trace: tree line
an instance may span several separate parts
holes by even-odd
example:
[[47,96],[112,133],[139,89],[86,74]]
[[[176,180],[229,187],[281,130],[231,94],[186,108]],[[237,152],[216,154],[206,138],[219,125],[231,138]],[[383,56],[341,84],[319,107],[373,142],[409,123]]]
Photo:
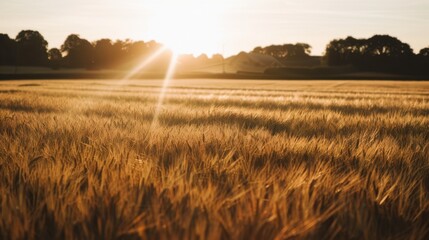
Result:
[[[142,41],[122,40],[113,41],[109,39],[102,39],[92,42],[85,39],[76,34],[70,34],[65,40],[60,49],[56,48],[48,49],[48,43],[38,31],[28,30],[24,30],[19,33],[15,39],[11,39],[7,34],[0,34],[0,65],[29,66],[49,66],[53,68],[58,68],[62,67],[71,68],[104,69],[112,68],[122,64],[136,60],[140,60],[152,54],[162,48],[162,45],[154,41],[146,42]],[[166,51],[158,57],[158,62],[168,62],[171,56],[171,52]]]
[[309,57],[310,57],[311,50],[311,46],[309,44],[305,43],[297,43],[295,44],[272,45],[265,47],[257,47],[252,50],[251,53],[257,53],[271,56],[276,58],[281,62],[294,59],[297,60],[305,59]]
[[340,66],[349,65],[357,67],[361,70],[411,74],[429,73],[429,47],[421,49],[418,54],[415,54],[409,44],[405,43],[394,37],[387,35],[375,35],[367,39],[357,39],[350,36],[344,39],[337,39],[332,41],[327,45],[324,59],[329,66]]
[[[76,34],[70,34],[59,49],[55,48],[48,49],[48,43],[38,31],[28,30],[20,31],[14,40],[6,34],[0,34],[0,65],[29,66],[49,66],[53,68],[65,67],[70,68],[107,69],[115,67],[144,58],[156,52],[164,46],[154,41],[146,42],[142,41],[101,39],[93,42],[88,41]],[[429,47],[422,49],[416,55],[409,45],[392,36],[386,35],[376,35],[367,39],[358,39],[351,37],[333,40],[327,45],[322,62],[329,66],[353,66],[363,71],[378,71],[396,73],[405,73],[412,74],[429,73]],[[282,62],[293,60],[305,61],[311,58],[311,45],[304,43],[273,45],[265,47],[256,47],[250,52],[271,56]],[[188,55],[183,57],[185,62],[192,63],[208,61],[207,55],[202,55],[197,58]],[[166,50],[158,59],[158,65],[167,66],[172,53]],[[212,61],[224,58],[221,54],[215,54]]]

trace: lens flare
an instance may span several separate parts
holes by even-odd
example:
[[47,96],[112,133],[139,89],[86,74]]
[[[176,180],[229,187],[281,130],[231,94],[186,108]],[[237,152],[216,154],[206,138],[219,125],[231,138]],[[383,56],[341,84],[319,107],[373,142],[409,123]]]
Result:
[[[162,84],[156,106],[155,106],[153,118],[150,129],[149,128],[149,133],[151,133],[154,127],[158,126],[158,120],[162,107],[167,92],[171,81],[174,75],[176,68],[178,55],[174,52],[173,52]],[[162,54],[169,49],[166,47],[162,47],[151,55],[147,57],[137,66],[130,71],[127,75],[123,77],[117,85],[119,86],[122,85],[159,57]]]
[[162,89],[161,87],[160,92],[154,114],[153,119],[151,126],[151,130],[158,125],[158,120],[160,113],[162,109],[162,106],[164,102],[165,96],[175,72],[177,61],[178,55],[175,53],[173,53],[164,79],[163,82]]
[[133,69],[123,78],[122,77],[122,81],[124,81],[128,80],[134,76],[157,58],[167,50],[167,48],[166,47],[162,47],[148,57],[144,57],[146,58],[137,66]]
[[108,94],[113,94],[114,91],[127,84],[130,79],[136,75],[142,70],[155,60],[162,54],[166,51],[169,50],[165,47],[161,47],[156,51],[149,56],[144,56],[141,62],[135,67],[127,74],[110,85],[111,86],[107,89],[108,91],[107,95]]

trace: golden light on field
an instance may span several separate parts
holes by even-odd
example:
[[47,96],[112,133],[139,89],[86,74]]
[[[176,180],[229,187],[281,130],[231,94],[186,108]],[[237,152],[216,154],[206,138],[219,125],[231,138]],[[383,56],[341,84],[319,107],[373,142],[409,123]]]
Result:
[[[158,100],[154,113],[152,122],[151,127],[151,131],[158,123],[158,118],[159,114],[162,109],[163,102],[171,81],[174,75],[176,67],[178,55],[174,52],[173,52],[167,69],[165,75],[162,86],[159,93]],[[143,59],[139,64],[129,71],[127,75],[120,80],[116,87],[120,87],[124,85],[133,77],[141,71],[167,51],[167,50],[164,46],[157,51],[148,57]],[[118,89],[114,89],[110,89],[113,91]]]
[[199,54],[203,53],[210,54],[219,53],[222,49],[222,15],[225,8],[226,1],[199,1],[195,0],[175,1],[171,0],[155,1],[150,0],[145,2],[145,6],[149,11],[149,34],[176,53],[181,54]]
[[[165,80],[131,80],[119,86],[116,81],[96,80],[31,80],[5,81],[0,84],[0,233],[0,239],[99,239],[108,236],[114,239],[172,239],[224,239],[294,239],[395,239],[428,239],[429,185],[428,175],[429,163],[429,86],[429,82],[373,81],[288,81],[246,80],[198,79],[174,81]],[[168,75],[173,72],[175,64],[173,58]]]

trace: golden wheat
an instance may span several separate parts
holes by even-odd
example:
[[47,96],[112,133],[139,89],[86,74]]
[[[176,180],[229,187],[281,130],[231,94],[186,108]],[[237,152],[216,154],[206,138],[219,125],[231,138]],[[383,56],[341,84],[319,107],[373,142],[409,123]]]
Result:
[[157,122],[153,123],[161,81],[0,81],[0,239],[302,239],[429,239],[429,82],[348,81],[284,81],[202,80],[175,80],[167,91]]

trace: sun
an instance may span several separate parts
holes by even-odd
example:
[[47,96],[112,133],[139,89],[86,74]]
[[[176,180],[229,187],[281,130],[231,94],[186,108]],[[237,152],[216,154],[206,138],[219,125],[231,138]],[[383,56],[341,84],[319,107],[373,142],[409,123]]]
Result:
[[164,44],[177,54],[192,54],[196,55],[204,53],[209,55],[216,53],[221,53],[223,44],[222,39],[222,1],[187,0],[181,1],[153,0],[155,1],[146,1],[146,6],[149,10],[149,33],[154,39]]

